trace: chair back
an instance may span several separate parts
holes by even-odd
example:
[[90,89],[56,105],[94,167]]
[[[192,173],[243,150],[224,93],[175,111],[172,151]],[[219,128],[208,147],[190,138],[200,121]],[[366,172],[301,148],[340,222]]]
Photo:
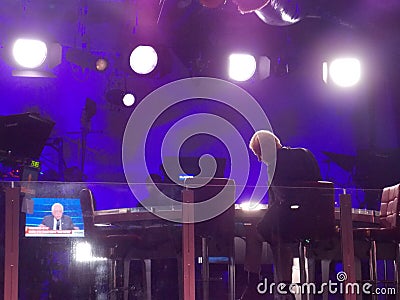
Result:
[[399,206],[399,200],[400,184],[397,185],[386,187],[383,190],[381,199],[380,218],[380,223],[381,227],[388,228],[395,228],[400,225],[398,220],[400,211]]
[[89,237],[93,235],[94,229],[94,218],[95,204],[93,195],[90,189],[85,188],[80,191],[80,199],[82,211],[84,225],[85,231],[85,235]]
[[227,250],[232,251],[233,247],[235,220],[235,184],[234,180],[225,178],[189,178],[185,180],[185,186],[189,189],[194,189],[194,202],[199,203],[210,200],[210,202],[207,206],[207,210],[195,207],[194,212],[195,219],[199,220],[211,214],[213,210],[217,211],[218,209],[225,208],[225,210],[214,217],[210,219],[195,223],[195,232],[196,236],[210,238],[210,252],[215,256],[219,248],[223,253]]
[[335,230],[334,201],[334,186],[332,182],[322,181],[307,181],[303,182],[297,182],[291,187],[281,187],[286,190],[286,200],[280,204],[280,218],[279,222],[280,230],[280,235],[283,240],[291,241],[306,240],[316,240],[325,239],[333,235]]

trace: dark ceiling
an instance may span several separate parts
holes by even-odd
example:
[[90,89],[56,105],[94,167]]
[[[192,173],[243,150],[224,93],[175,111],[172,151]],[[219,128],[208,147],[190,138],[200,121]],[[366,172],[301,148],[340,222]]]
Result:
[[365,39],[374,45],[391,46],[393,52],[398,52],[396,48],[400,43],[397,33],[400,23],[400,2],[393,0],[382,1],[364,0],[344,1],[315,0],[279,1],[287,5],[298,4],[304,17],[299,23],[282,27],[265,24],[254,14],[241,15],[238,11],[236,5],[230,0],[217,8],[213,9],[201,5],[198,0],[24,0],[4,0],[0,9],[0,36],[3,47],[13,32],[29,31],[38,34],[44,34],[64,45],[94,51],[115,52],[137,39],[143,38],[168,44],[174,48],[184,62],[204,59],[205,56],[213,54],[230,44],[260,47],[270,55],[277,55],[291,47],[309,47],[314,41],[328,34],[335,34],[343,38],[347,35],[349,44],[356,39]]

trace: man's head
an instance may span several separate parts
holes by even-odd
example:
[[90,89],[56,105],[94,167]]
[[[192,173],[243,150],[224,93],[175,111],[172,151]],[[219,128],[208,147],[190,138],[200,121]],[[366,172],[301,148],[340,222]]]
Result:
[[61,219],[61,218],[63,214],[63,205],[59,203],[54,203],[52,206],[51,210],[52,212],[52,216],[53,214],[54,218],[58,220]]
[[267,130],[260,130],[255,132],[251,139],[249,143],[249,147],[258,158],[260,162],[262,161],[267,164],[271,164],[275,156],[276,150],[282,148],[282,145],[278,137],[271,132]]

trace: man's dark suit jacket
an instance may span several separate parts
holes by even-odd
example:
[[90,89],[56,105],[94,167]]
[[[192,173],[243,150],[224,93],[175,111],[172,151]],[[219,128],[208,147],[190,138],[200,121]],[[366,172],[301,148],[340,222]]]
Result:
[[277,150],[277,156],[275,172],[269,190],[269,208],[261,221],[258,225],[258,229],[260,233],[266,240],[272,244],[283,235],[288,236],[288,231],[297,224],[292,224],[290,218],[290,201],[301,197],[302,190],[307,193],[307,189],[295,189],[292,187],[299,187],[305,181],[316,181],[321,180],[320,170],[317,162],[314,156],[309,150],[302,148],[292,148],[285,147]]
[[[61,229],[64,230],[72,230],[74,229],[74,225],[72,220],[69,216],[65,215],[64,214],[61,218]],[[54,219],[53,215],[48,215],[44,217],[42,221],[42,224],[48,227],[52,230],[53,228],[54,223]]]

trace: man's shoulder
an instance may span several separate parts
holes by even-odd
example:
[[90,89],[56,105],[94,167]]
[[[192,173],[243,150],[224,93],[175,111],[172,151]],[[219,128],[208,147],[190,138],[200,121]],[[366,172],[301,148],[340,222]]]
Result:
[[278,151],[283,152],[291,152],[289,153],[296,152],[310,152],[310,150],[306,148],[300,147],[289,147],[285,146],[278,150]]
[[311,156],[314,157],[314,156],[310,150],[305,148],[299,147],[283,147],[277,151],[277,157],[283,159],[287,158],[288,159],[299,158],[307,156]]
[[289,182],[303,180],[320,180],[320,173],[318,164],[312,152],[305,148],[299,148],[301,147],[293,148],[286,147],[277,152],[277,162],[274,179],[275,183],[278,182]]

